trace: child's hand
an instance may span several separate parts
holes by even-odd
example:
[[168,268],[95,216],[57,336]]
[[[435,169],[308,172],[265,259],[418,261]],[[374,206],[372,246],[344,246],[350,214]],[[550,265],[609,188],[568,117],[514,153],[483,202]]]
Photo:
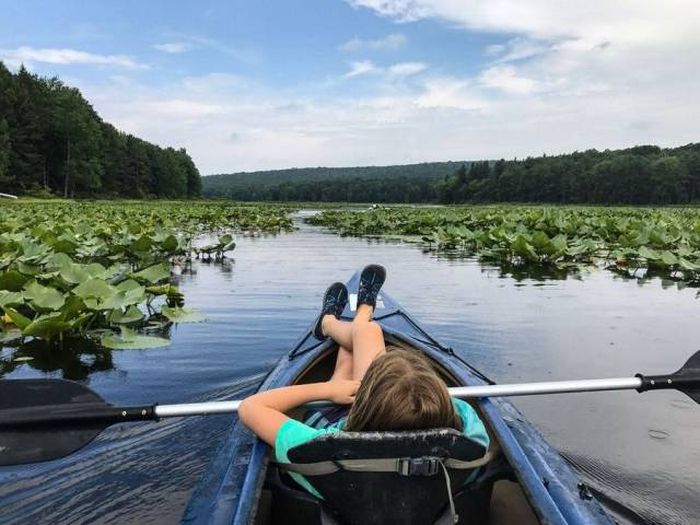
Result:
[[352,404],[356,393],[360,385],[360,381],[348,380],[336,380],[328,382],[329,393],[328,398],[331,401],[337,404]]

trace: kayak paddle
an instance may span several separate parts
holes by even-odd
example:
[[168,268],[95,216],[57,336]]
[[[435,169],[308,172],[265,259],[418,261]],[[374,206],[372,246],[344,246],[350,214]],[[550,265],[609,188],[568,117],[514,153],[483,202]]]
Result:
[[[60,379],[20,379],[16,380],[0,380],[0,466],[23,464],[60,458],[80,449],[88,444],[105,428],[116,423],[135,421],[149,421],[172,417],[233,413],[237,411],[241,401],[231,401],[118,407],[108,404],[98,395],[82,384]],[[640,392],[651,390],[674,389],[684,393],[700,405],[700,351],[697,351],[675,374],[647,376],[638,373],[635,377],[621,378],[455,387],[449,389],[450,395],[460,398],[470,398],[622,390],[636,390]],[[329,402],[316,402],[311,405],[325,405]]]

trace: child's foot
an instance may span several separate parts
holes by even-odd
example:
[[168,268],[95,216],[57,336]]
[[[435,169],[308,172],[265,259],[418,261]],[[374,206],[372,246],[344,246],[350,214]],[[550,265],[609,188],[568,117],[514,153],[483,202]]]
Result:
[[322,340],[326,338],[322,325],[323,320],[326,315],[333,315],[336,319],[340,317],[348,301],[348,292],[346,287],[343,283],[337,282],[331,285],[326,291],[323,298],[321,313],[313,329],[313,334],[317,339]]
[[377,296],[386,278],[386,270],[382,265],[372,264],[365,267],[361,274],[358,292],[357,305],[366,304],[370,306],[374,309],[376,305]]

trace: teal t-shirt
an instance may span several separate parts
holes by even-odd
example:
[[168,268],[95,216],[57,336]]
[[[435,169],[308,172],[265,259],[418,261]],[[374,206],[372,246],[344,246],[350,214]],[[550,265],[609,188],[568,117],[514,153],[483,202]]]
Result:
[[[275,457],[278,462],[289,463],[288,451],[321,435],[343,431],[345,423],[345,417],[336,423],[326,428],[316,429],[294,419],[289,419],[280,427],[275,440]],[[489,438],[483,423],[472,406],[463,400],[453,398],[453,404],[463,423],[463,433],[467,437],[488,449]],[[290,473],[293,479],[313,495],[322,499],[320,495],[302,475],[295,473]]]

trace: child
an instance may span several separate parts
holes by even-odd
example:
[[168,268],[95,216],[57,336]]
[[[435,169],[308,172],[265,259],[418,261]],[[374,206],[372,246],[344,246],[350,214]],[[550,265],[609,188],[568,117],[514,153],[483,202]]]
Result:
[[[451,427],[461,431],[469,438],[487,448],[489,439],[483,424],[472,407],[464,401],[450,398],[447,388],[426,359],[416,352],[397,349],[386,350],[381,326],[371,320],[377,297],[385,278],[385,269],[378,265],[369,265],[361,272],[357,312],[352,323],[339,320],[348,300],[348,291],[342,283],[335,283],[329,287],[324,296],[322,311],[314,328],[314,335],[320,339],[330,336],[339,346],[335,370],[329,382],[297,385],[260,392],[245,399],[238,408],[241,421],[274,449],[277,462],[289,462],[287,451],[324,433],[347,431],[393,431]],[[291,409],[316,400],[329,400],[340,405],[351,405],[349,411],[334,409],[316,411],[303,423],[284,415]],[[320,497],[311,484],[300,474],[291,473],[292,477],[309,492]]]

